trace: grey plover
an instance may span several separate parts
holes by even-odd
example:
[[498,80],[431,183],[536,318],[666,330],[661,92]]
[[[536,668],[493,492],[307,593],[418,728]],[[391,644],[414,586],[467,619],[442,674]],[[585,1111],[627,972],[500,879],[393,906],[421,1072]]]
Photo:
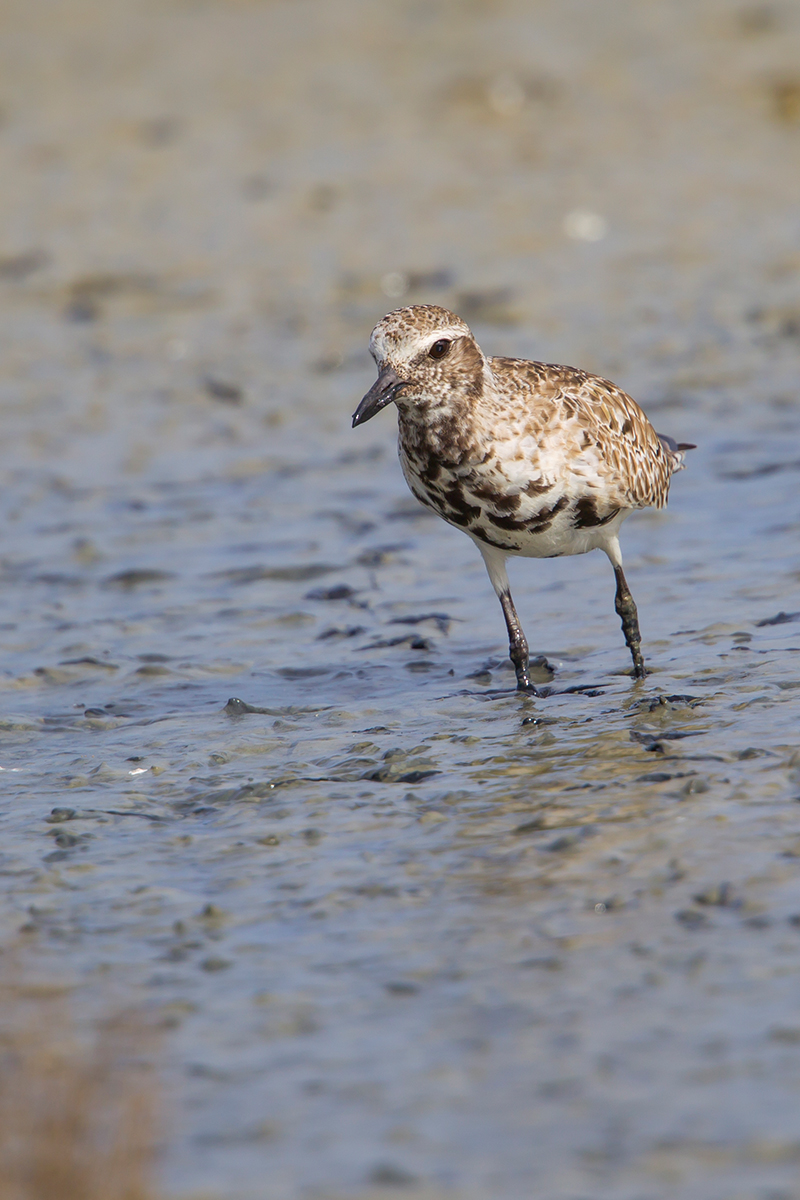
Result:
[[391,312],[375,325],[369,344],[380,374],[351,419],[354,427],[364,423],[393,401],[398,411],[400,460],[406,480],[415,498],[471,537],[480,551],[503,610],[509,637],[509,652],[520,690],[537,694],[530,680],[528,647],[509,589],[506,562],[508,555],[542,558],[604,550],[617,577],[615,603],[637,680],[645,677],[637,610],[623,571],[618,530],[632,510],[666,505],[671,475],[683,467],[683,452],[694,447],[657,433],[639,406],[615,385],[587,372],[568,367],[483,354],[465,321],[435,305],[413,305]]

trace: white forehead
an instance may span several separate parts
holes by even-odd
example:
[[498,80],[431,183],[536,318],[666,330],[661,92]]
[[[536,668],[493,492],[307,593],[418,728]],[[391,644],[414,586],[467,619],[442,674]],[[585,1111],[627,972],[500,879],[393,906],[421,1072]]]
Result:
[[454,339],[471,335],[468,327],[456,318],[456,323],[444,323],[433,328],[415,329],[407,324],[400,327],[396,325],[387,326],[383,321],[378,323],[372,331],[369,348],[373,358],[378,364],[390,358],[395,361],[408,361],[427,350],[439,339]]

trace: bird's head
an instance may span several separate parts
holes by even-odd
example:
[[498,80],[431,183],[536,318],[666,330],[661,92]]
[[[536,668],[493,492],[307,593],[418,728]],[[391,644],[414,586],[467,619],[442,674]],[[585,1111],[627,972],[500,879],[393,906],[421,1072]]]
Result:
[[484,359],[467,324],[447,309],[432,305],[414,305],[395,310],[381,319],[372,331],[369,348],[379,370],[378,379],[362,400],[353,416],[353,427],[363,424],[392,402],[405,409],[438,407],[448,402],[453,393],[474,394],[482,387]]

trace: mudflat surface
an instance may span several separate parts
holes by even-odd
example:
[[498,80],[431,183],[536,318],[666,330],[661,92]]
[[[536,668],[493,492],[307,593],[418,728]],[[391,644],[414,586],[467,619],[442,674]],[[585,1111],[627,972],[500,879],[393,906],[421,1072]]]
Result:
[[[800,9],[796,3],[397,0],[3,2],[0,35],[0,437],[2,525],[0,591],[0,929],[41,978],[68,981],[86,1019],[121,999],[170,1017],[162,1069],[172,1117],[162,1166],[165,1189],[235,1200],[318,1200],[405,1195],[434,1200],[789,1200],[800,1198],[800,596],[799,592],[800,350]],[[547,699],[514,695],[500,611],[473,545],[412,501],[395,460],[392,412],[353,432],[348,418],[375,375],[365,347],[372,324],[391,306],[415,300],[445,303],[470,321],[485,351],[576,364],[610,377],[638,398],[661,432],[698,444],[665,512],[632,517],[622,539],[652,675],[634,685],[613,606],[613,577],[602,556],[512,564],[512,586],[531,644],[557,667]]]

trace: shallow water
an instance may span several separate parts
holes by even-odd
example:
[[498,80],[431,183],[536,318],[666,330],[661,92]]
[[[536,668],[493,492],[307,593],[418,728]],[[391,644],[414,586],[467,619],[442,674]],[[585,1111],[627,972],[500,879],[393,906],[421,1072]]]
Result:
[[[800,926],[800,672],[797,232],[800,9],[671,3],[298,3],[54,3],[47,31],[22,2],[4,6],[0,304],[2,436],[2,930],[6,944],[22,938],[36,972],[72,982],[78,1011],[98,1015],[114,997],[162,1011],[173,1026],[163,1065],[174,1119],[164,1151],[165,1187],[239,1200],[373,1196],[580,1200],[792,1200],[797,1191]],[[473,544],[414,503],[395,463],[393,413],[352,432],[348,417],[375,375],[365,348],[373,321],[406,299],[444,302],[470,319],[484,350],[575,363],[611,376],[640,400],[660,430],[697,445],[664,513],[631,517],[622,540],[652,675],[635,685],[613,607],[613,576],[603,556],[511,564],[512,589],[533,649],[556,666],[551,695],[537,701],[514,694],[501,613]],[[601,216],[606,235],[593,242],[568,237],[563,220],[577,209]]]

